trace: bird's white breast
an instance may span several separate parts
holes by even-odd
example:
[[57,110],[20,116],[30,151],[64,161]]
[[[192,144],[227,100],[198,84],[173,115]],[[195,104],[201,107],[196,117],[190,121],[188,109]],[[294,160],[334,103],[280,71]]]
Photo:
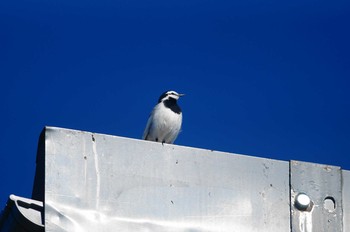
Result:
[[165,107],[163,103],[160,103],[155,106],[153,113],[152,124],[152,128],[150,132],[150,136],[154,138],[158,138],[159,142],[164,140],[168,143],[172,143],[176,138],[180,131],[182,122],[182,113],[178,114],[174,112],[170,109],[166,107]]

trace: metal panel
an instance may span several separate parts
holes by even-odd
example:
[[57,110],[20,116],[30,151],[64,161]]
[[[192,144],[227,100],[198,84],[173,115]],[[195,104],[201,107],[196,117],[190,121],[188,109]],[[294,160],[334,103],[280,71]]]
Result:
[[43,222],[44,224],[43,215],[44,212],[43,207],[43,203],[39,201],[34,200],[16,196],[12,194],[9,198],[5,208],[0,215],[0,232],[29,232],[27,231],[36,232],[44,232],[44,227]]
[[98,231],[102,232],[117,231],[178,231],[195,232],[199,231],[222,232],[275,232],[290,232],[290,214],[289,163],[286,162],[172,145],[85,132],[50,127],[45,130],[45,231]]
[[341,232],[342,231],[342,182],[341,169],[338,167],[295,161],[291,161],[290,165],[291,183],[291,218],[292,232],[336,232]]
[[343,199],[343,214],[344,212],[343,218],[344,232],[350,232],[350,171],[346,171],[344,170],[342,171],[343,185]]

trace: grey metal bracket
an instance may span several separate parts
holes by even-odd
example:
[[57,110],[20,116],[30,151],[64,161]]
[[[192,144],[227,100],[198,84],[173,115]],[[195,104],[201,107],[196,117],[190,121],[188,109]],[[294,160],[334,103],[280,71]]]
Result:
[[342,172],[340,167],[296,161],[290,161],[290,175],[291,197],[291,232],[343,232],[342,188]]

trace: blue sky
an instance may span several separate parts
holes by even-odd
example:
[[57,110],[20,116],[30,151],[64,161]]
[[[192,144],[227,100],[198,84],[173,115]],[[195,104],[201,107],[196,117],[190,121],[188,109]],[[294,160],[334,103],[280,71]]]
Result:
[[350,54],[350,2],[346,0],[324,1],[305,0],[301,1],[195,1],[95,1],[45,1],[39,0],[15,1],[5,0],[0,2],[0,88],[1,106],[0,177],[0,209],[4,206],[10,193],[30,198],[33,183],[38,136],[45,125],[137,138],[141,137],[149,114],[161,93],[170,89],[187,94],[179,101],[184,113],[183,129],[175,144],[284,160],[299,160],[340,166],[350,171]]

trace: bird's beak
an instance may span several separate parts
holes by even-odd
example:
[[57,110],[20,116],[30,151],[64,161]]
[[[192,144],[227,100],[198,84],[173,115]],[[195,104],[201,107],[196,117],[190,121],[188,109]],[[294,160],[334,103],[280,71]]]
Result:
[[181,97],[185,95],[186,94],[178,94],[179,97]]

